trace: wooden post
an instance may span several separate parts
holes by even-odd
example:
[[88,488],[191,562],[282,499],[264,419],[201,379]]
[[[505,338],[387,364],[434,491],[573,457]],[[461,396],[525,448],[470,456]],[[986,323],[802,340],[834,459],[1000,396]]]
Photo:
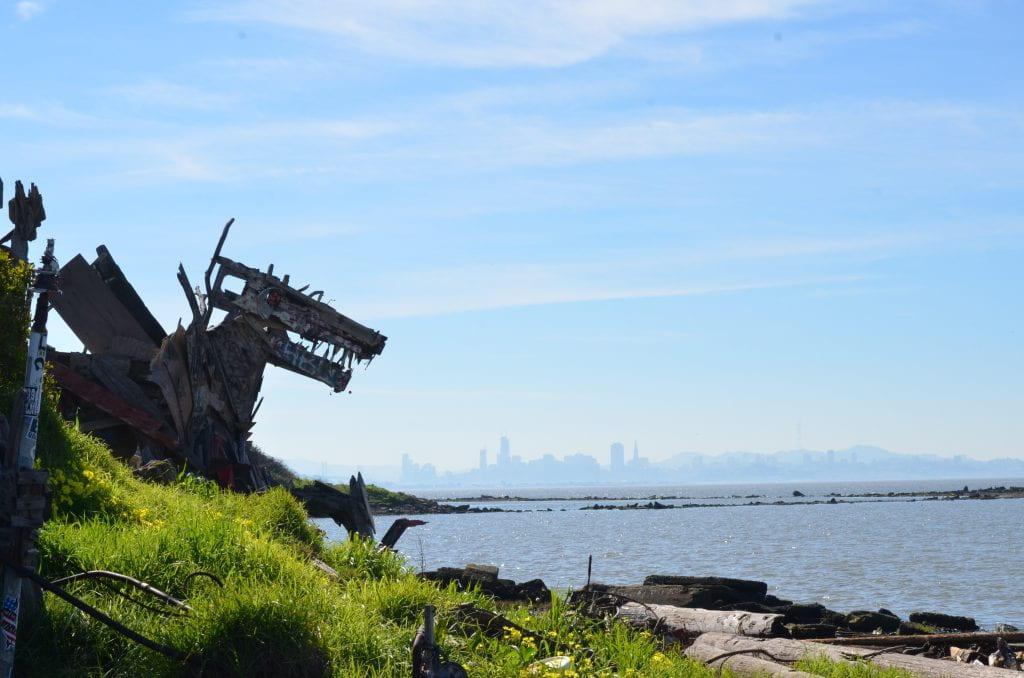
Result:
[[[13,511],[7,513],[4,528],[8,535],[5,556],[23,567],[34,569],[37,565],[38,553],[35,548],[36,530],[42,525],[45,508],[46,473],[34,470],[47,343],[46,325],[50,291],[56,289],[58,266],[53,254],[53,242],[51,238],[45,250],[42,269],[37,273],[33,291],[39,293],[29,340],[24,386],[13,421],[16,432],[12,439],[13,444],[3,469],[8,503],[13,504]],[[9,567],[3,570],[2,637],[0,644],[0,676],[10,676],[13,670],[19,616],[21,611],[23,578]]]

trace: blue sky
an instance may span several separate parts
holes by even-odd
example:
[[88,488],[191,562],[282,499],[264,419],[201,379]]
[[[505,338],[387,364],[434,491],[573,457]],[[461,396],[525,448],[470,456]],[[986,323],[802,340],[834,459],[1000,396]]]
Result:
[[[324,289],[340,310],[390,336],[386,352],[341,395],[281,371],[269,371],[255,439],[277,456],[341,463],[397,463],[401,452],[447,467],[469,466],[505,432],[523,457],[584,451],[605,456],[612,440],[637,441],[654,459],[685,450],[708,452],[878,444],[898,451],[1024,457],[1022,297],[1024,240],[1024,5],[1013,1],[744,0],[537,2],[240,0],[182,3],[5,2],[0,13],[0,41],[7,66],[0,98],[0,177],[36,181],[47,199],[47,230],[65,259],[105,242],[166,327],[188,312],[173,275],[179,260],[197,277],[226,218],[238,218],[225,253]],[[56,328],[53,344],[74,346],[67,329]]]

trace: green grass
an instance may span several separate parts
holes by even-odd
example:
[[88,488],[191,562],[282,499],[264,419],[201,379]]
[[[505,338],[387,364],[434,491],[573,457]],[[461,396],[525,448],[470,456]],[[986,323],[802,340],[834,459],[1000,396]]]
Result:
[[795,669],[827,678],[913,678],[914,674],[906,670],[888,667],[881,667],[868,661],[840,662],[832,660],[824,656],[811,656],[800,661],[793,665]]
[[[199,674],[217,676],[407,676],[410,672],[410,645],[425,604],[437,606],[440,642],[448,657],[465,665],[472,676],[520,676],[535,659],[568,652],[576,662],[576,676],[713,676],[714,672],[663,647],[651,636],[609,621],[599,622],[580,616],[557,597],[542,611],[519,606],[501,608],[514,621],[542,635],[540,646],[510,634],[500,639],[459,635],[448,628],[453,607],[470,600],[492,609],[494,604],[473,592],[460,592],[418,579],[404,560],[393,552],[377,553],[373,543],[357,540],[330,545],[309,522],[305,511],[283,488],[248,496],[223,491],[208,481],[186,476],[168,487],[136,480],[102,443],[59,418],[50,383],[40,428],[39,464],[51,472],[53,514],[40,533],[41,573],[52,579],[91,569],[113,570],[141,579],[188,603],[193,609],[185,615],[169,616],[139,607],[91,580],[68,584],[69,590],[133,630],[190,655],[188,667],[135,644],[47,593],[42,617],[22,620],[15,673],[24,676],[174,676]],[[25,331],[24,286],[27,270],[14,266],[0,251],[0,367],[0,408],[8,412],[23,366]],[[331,579],[311,563],[317,557],[339,571],[340,580]],[[186,578],[195,571],[209,571],[224,580],[223,589],[206,578]]]

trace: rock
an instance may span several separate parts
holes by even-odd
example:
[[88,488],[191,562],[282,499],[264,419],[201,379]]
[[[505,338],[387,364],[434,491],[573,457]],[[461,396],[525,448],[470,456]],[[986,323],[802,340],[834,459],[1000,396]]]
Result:
[[644,579],[644,585],[677,585],[690,586],[694,585],[713,586],[722,586],[743,594],[741,600],[748,600],[763,602],[767,593],[767,583],[758,581],[728,578],[721,577],[682,576],[670,575],[650,575]]
[[851,612],[846,615],[846,621],[845,625],[852,630],[864,633],[872,633],[879,629],[884,633],[892,633],[898,630],[900,623],[900,619],[896,616],[869,611],[860,610]]
[[958,631],[975,631],[979,628],[973,618],[945,614],[933,612],[919,612],[912,612],[909,617],[910,621],[935,627],[937,628]]
[[834,625],[838,627],[844,627],[846,624],[846,615],[826,608],[821,621],[823,623]]
[[785,621],[789,624],[819,624],[823,619],[826,611],[825,607],[816,603],[811,604],[794,604],[789,607],[784,614]]
[[793,497],[805,497],[804,493],[798,490],[794,490],[792,494]]
[[719,585],[624,585],[618,586],[610,585],[592,584],[591,588],[596,591],[613,594],[634,602],[646,604],[660,604],[686,608],[696,608],[715,610],[728,604],[747,602],[743,600],[744,595],[731,588]]
[[516,599],[523,600],[529,600],[533,602],[550,602],[551,595],[550,591],[544,582],[540,579],[534,579],[516,585],[515,590]]
[[132,471],[134,476],[138,478],[147,481],[162,484],[172,484],[176,482],[178,477],[178,469],[170,462],[166,460],[153,460]]
[[898,631],[898,635],[927,635],[935,633],[937,630],[933,627],[914,622],[901,622]]
[[997,623],[994,629],[996,633],[1012,633],[1019,632],[1019,628],[1011,624],[1005,623]]
[[785,626],[791,638],[798,639],[806,639],[835,637],[837,630],[836,626],[829,624],[810,624],[788,623]]
[[793,601],[781,599],[771,594],[767,594],[762,601],[765,605],[775,608],[789,607],[794,604]]
[[458,568],[442,567],[435,571],[422,572],[419,576],[423,579],[438,582],[444,585],[454,583],[460,591],[478,587],[481,592],[501,600],[515,601],[519,600],[543,601],[550,599],[550,592],[542,580],[536,579],[518,584],[512,580],[498,578],[488,571],[473,570],[466,568]]
[[497,581],[499,570],[498,566],[482,565],[470,563],[464,568],[467,574],[492,581]]

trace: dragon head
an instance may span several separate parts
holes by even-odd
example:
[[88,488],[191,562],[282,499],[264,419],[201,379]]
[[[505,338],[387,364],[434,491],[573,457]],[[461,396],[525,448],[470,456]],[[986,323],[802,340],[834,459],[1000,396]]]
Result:
[[[280,279],[273,274],[273,264],[263,271],[241,264],[221,255],[221,249],[233,220],[226,225],[206,273],[207,308],[203,310],[207,319],[213,308],[225,311],[228,319],[241,317],[259,331],[268,348],[270,363],[328,384],[336,393],[345,390],[351,377],[353,363],[369,362],[383,351],[387,337],[347,317],[322,301],[323,291],[305,292],[309,285],[296,289],[289,284],[289,276]],[[225,289],[224,284],[227,279],[241,280],[242,288],[239,293]]]

